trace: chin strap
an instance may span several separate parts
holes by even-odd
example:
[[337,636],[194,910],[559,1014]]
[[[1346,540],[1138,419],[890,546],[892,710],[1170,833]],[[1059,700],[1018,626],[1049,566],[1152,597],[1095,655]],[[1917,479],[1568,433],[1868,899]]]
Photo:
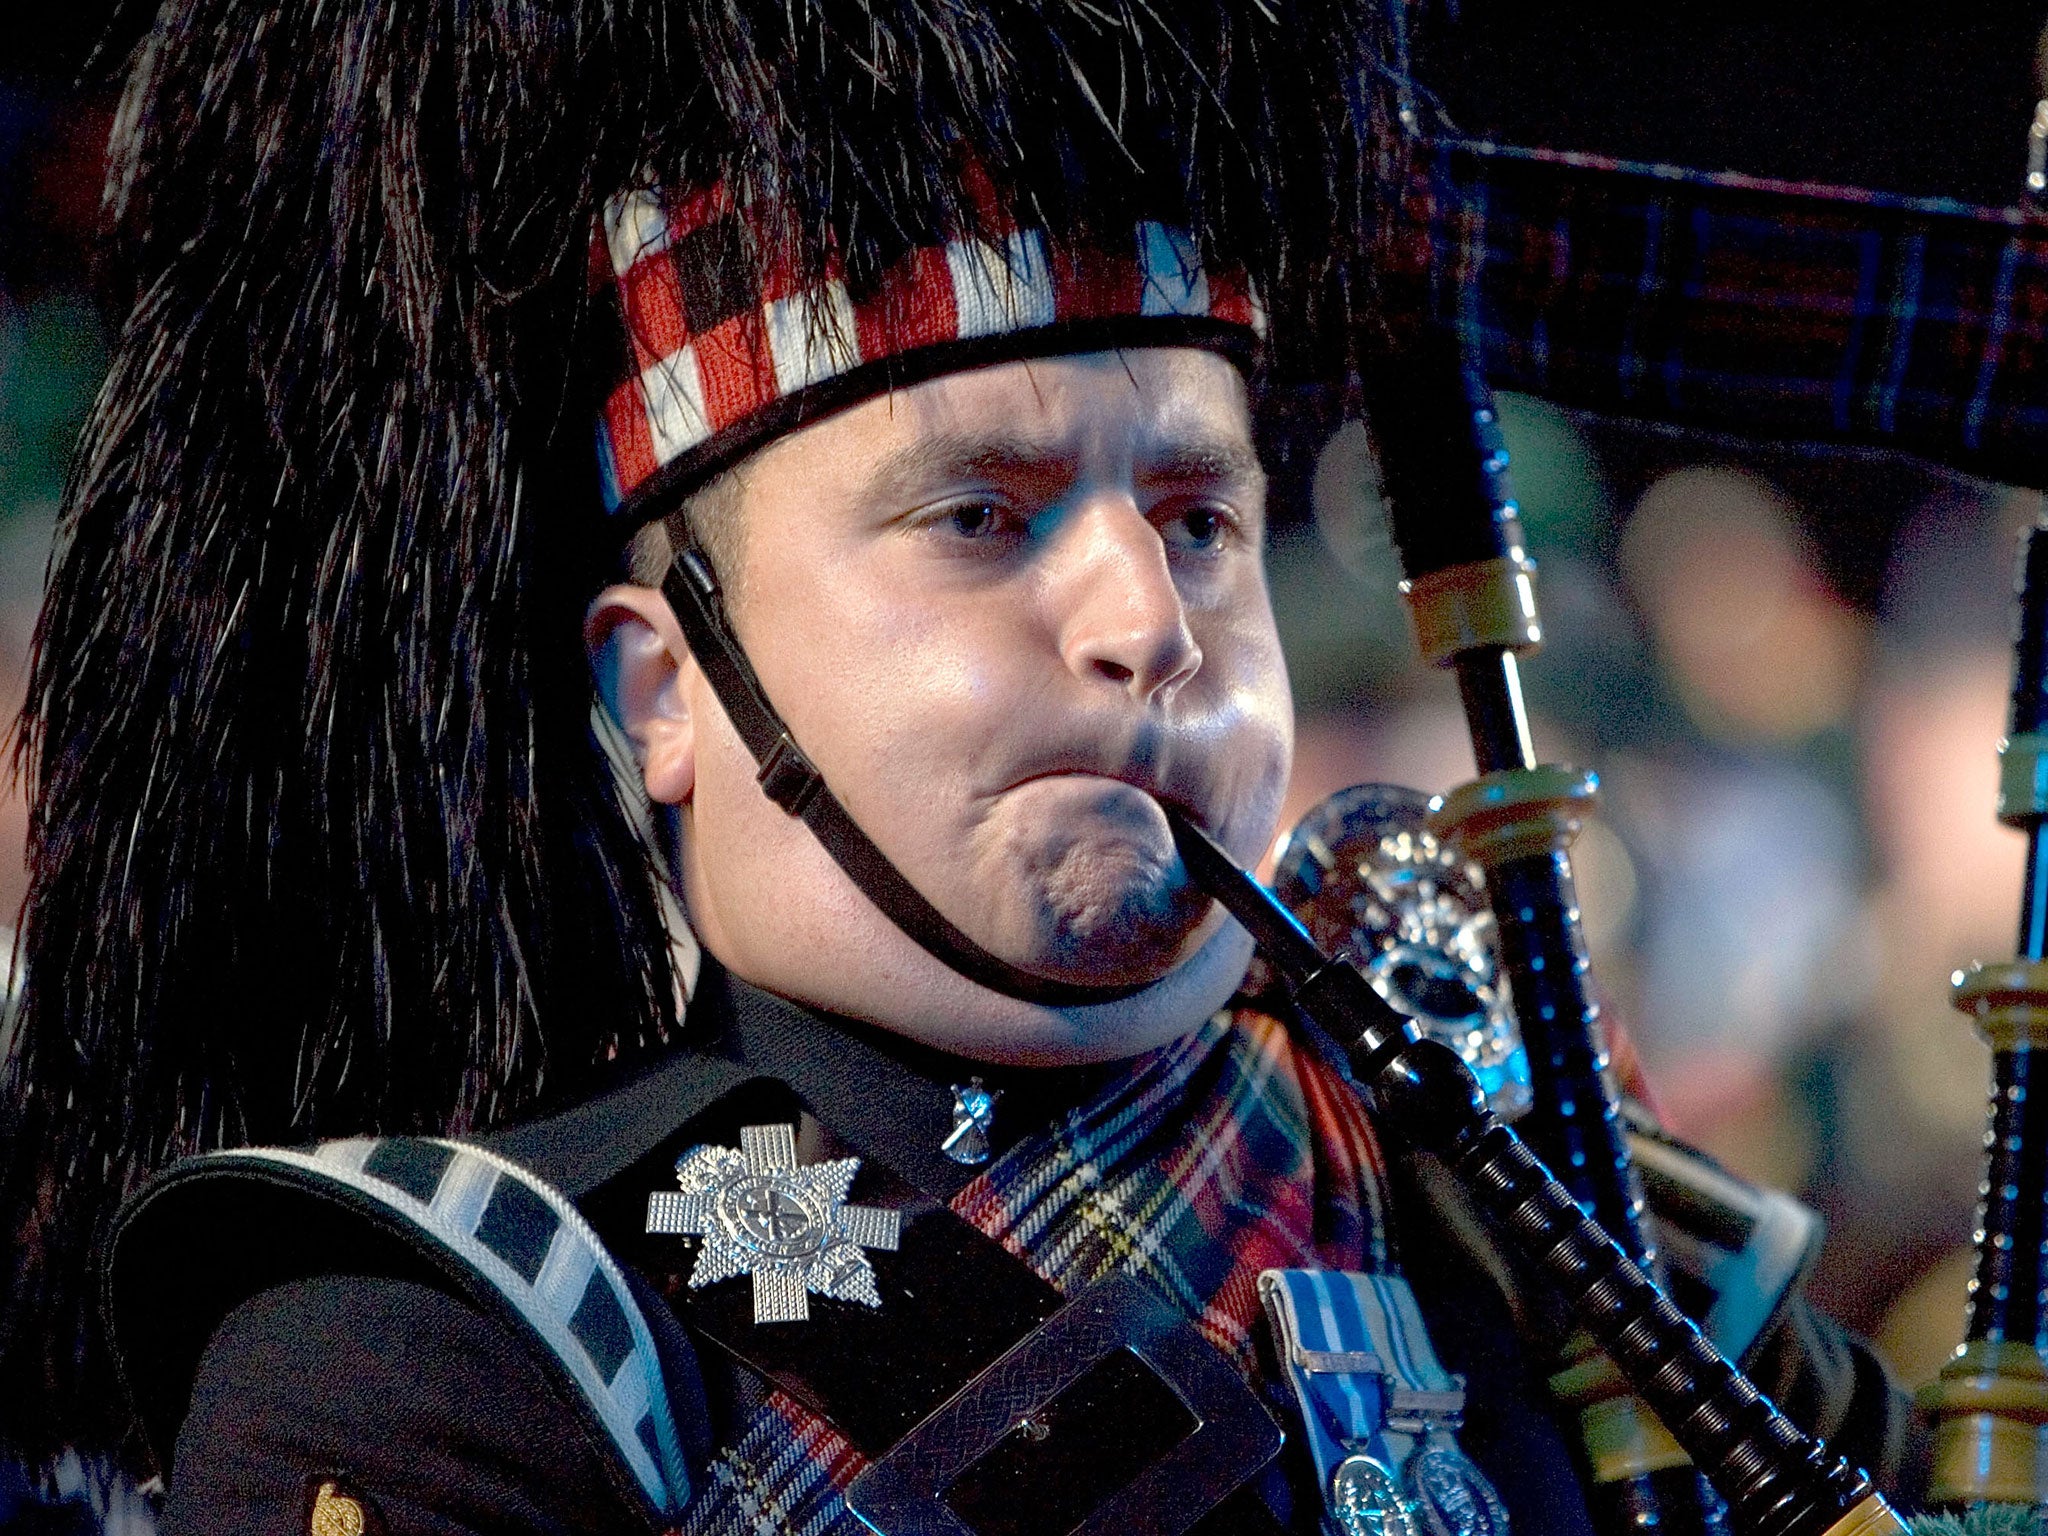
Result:
[[687,547],[678,552],[662,586],[695,659],[755,762],[764,794],[787,813],[800,819],[865,896],[904,933],[956,972],[989,989],[1029,1002],[1059,1006],[1098,1004],[1129,997],[1151,985],[1093,986],[1061,982],[1025,971],[986,951],[941,914],[905,877],[859,827],[797,743],[765,693],[730,624],[714,572],[699,550]]

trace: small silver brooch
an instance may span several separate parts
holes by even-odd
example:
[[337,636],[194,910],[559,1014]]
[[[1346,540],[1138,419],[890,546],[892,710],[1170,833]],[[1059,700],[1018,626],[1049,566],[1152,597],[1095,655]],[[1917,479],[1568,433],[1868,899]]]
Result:
[[688,1283],[693,1290],[744,1274],[752,1275],[755,1323],[807,1321],[809,1293],[878,1308],[881,1304],[875,1274],[864,1249],[896,1250],[900,1234],[900,1214],[896,1210],[847,1204],[845,1199],[861,1159],[847,1158],[798,1166],[792,1125],[744,1126],[739,1149],[700,1145],[676,1161],[680,1192],[656,1191],[649,1196],[647,1232],[700,1236],[705,1240]]
[[991,1154],[990,1138],[995,1105],[1001,1094],[986,1087],[977,1075],[966,1085],[952,1085],[953,1105],[953,1124],[940,1149],[951,1161],[966,1166],[977,1166],[987,1162]]

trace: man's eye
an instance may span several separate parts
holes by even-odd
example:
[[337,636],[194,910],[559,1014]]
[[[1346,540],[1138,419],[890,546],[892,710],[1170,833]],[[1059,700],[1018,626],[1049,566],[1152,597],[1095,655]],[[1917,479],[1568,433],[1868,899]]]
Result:
[[1184,549],[1197,550],[1214,549],[1226,541],[1234,525],[1227,510],[1216,505],[1198,503],[1179,508],[1164,526],[1163,533],[1168,543]]
[[1017,520],[1010,510],[993,501],[973,501],[959,504],[945,511],[938,520],[941,526],[958,537],[973,540],[985,540],[1012,530]]

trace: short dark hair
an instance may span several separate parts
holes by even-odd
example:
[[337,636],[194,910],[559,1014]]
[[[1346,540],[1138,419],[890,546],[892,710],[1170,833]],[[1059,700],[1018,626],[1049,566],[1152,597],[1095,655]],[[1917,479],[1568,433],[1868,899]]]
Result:
[[624,574],[629,581],[648,587],[660,587],[677,550],[691,545],[701,550],[726,585],[739,581],[746,539],[739,502],[743,493],[744,461],[719,473],[692,493],[670,514],[643,525],[627,544]]

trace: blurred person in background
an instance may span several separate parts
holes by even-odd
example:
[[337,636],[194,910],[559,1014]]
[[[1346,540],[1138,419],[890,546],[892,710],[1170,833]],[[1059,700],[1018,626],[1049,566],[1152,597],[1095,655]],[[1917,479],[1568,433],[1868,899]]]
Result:
[[1778,1070],[1825,1021],[1840,989],[1834,967],[1857,922],[1862,877],[1844,747],[1862,666],[1864,625],[1828,590],[1807,554],[1790,505],[1766,481],[1731,468],[1698,467],[1663,475],[1637,501],[1622,532],[1618,571],[1684,725],[1655,750],[1637,742],[1610,769],[1611,803],[1645,870],[1644,910],[1635,946],[1641,1008],[1636,1027],[1675,1124],[1757,1177],[1798,1187],[1805,1169],[1795,1157],[1773,1163],[1754,1132],[1771,1118]]
[[[1602,1009],[1642,1053],[1656,1108],[1672,1129],[1748,1177],[1801,1192],[1831,1223],[1809,1290],[1830,1311],[1874,1335],[1905,1380],[1927,1379],[1959,1339],[1988,1056],[1946,1000],[1948,972],[2006,945],[2021,846],[1991,815],[2007,671],[2010,540],[2029,500],[1897,462],[1707,449],[1504,396],[1500,407],[1544,594],[1547,644],[1524,668],[1539,754],[1598,766],[1603,801],[1574,854]],[[1470,748],[1453,686],[1389,641],[1403,617],[1391,596],[1399,577],[1360,430],[1325,452],[1315,483],[1319,547],[1283,544],[1275,552],[1276,599],[1303,707],[1290,817],[1349,781],[1378,778],[1441,793],[1471,774]],[[1857,527],[1860,544],[1822,560],[1824,529]]]

